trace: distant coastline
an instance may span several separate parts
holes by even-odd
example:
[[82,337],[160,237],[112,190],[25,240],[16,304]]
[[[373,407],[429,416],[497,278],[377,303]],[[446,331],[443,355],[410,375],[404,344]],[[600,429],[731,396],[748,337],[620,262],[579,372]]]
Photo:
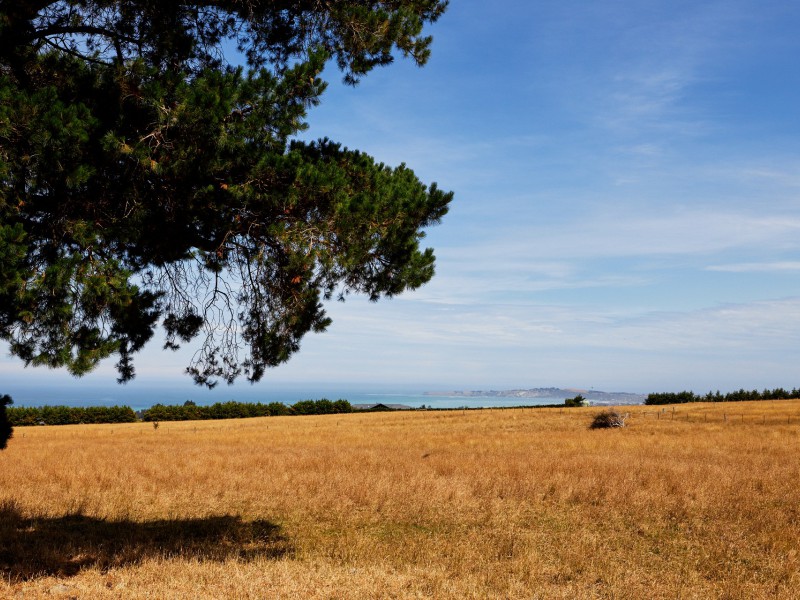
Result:
[[423,395],[434,397],[467,398],[539,398],[564,399],[572,398],[579,394],[591,402],[597,404],[643,404],[647,396],[643,394],[624,392],[610,392],[572,388],[556,388],[551,387],[547,388],[514,389],[508,390],[475,390],[453,391],[426,391]]

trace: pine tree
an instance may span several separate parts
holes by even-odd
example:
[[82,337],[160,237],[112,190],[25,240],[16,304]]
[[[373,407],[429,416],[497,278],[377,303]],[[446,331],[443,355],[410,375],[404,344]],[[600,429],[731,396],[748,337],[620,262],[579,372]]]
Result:
[[424,184],[404,164],[394,169],[327,139],[299,142],[308,109],[318,104],[326,84],[319,76],[327,62],[335,62],[349,85],[400,54],[424,65],[432,39],[422,34],[425,25],[438,19],[446,8],[446,0],[214,1],[190,4],[148,0],[20,0],[0,3],[0,336],[26,364],[64,367],[77,376],[92,370],[102,358],[117,355],[120,382],[134,377],[133,357],[163,324],[167,349],[196,339],[199,349],[187,370],[197,383],[211,386],[243,375],[253,382],[298,350],[302,336],[330,325],[322,301],[356,292],[375,300],[423,285],[434,275],[434,252],[419,246],[425,230],[445,216],[452,194]]

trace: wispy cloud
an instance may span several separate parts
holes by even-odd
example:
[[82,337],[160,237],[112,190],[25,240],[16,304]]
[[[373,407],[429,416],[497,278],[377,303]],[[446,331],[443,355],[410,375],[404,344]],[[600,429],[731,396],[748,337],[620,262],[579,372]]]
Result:
[[738,263],[718,265],[713,265],[706,268],[709,271],[737,273],[757,273],[780,272],[787,272],[800,271],[800,261],[778,261],[780,262],[746,263]]
[[511,223],[500,234],[481,240],[470,240],[467,245],[441,249],[440,257],[456,266],[472,265],[504,270],[505,266],[523,273],[526,266],[530,273],[540,269],[535,265],[557,265],[560,274],[569,274],[571,260],[616,257],[627,257],[705,255],[726,250],[754,248],[764,251],[774,248],[786,249],[800,247],[800,215],[764,215],[706,210],[678,210],[659,215],[641,211],[637,214],[625,214],[611,210],[593,217],[589,215],[557,229],[534,225],[526,227]]
[[693,81],[692,75],[685,70],[676,68],[654,71],[648,66],[638,73],[631,72],[614,76],[610,82],[606,106],[604,110],[598,114],[601,126],[628,134],[634,132],[645,133],[645,128],[650,134],[654,130],[679,130],[696,134],[700,127],[699,121],[686,122],[688,115],[684,112],[678,110],[686,89]]
[[497,384],[514,381],[524,385],[604,385],[620,389],[652,391],[693,385],[702,389],[748,386],[764,381],[763,385],[789,385],[780,364],[792,355],[797,359],[796,341],[800,335],[800,298],[722,305],[697,310],[675,311],[634,311],[594,307],[539,304],[487,304],[443,307],[423,301],[372,305],[368,311],[357,303],[337,311],[331,333],[308,340],[308,353],[299,355],[282,372],[301,374],[308,363],[326,356],[322,370],[347,372],[358,367],[365,378],[391,380],[406,377],[414,381],[457,381],[460,385]]
[[435,342],[443,347],[480,347],[486,350],[497,347],[534,348],[573,348],[577,353],[593,348],[650,352],[681,349],[694,352],[700,349],[724,353],[732,351],[756,353],[794,347],[800,334],[800,298],[783,299],[721,305],[702,309],[662,311],[604,308],[587,304],[572,307],[540,303],[452,305],[445,307],[421,300],[404,303],[387,303],[370,311],[361,310],[357,305],[339,311],[335,318],[338,328],[359,334],[370,340],[392,339],[408,343],[426,344]]

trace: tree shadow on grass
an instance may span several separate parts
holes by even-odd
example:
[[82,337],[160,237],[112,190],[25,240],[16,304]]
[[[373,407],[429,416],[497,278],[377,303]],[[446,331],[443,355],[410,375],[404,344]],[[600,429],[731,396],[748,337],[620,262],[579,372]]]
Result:
[[71,514],[60,517],[24,517],[13,502],[0,505],[0,571],[5,579],[24,580],[46,575],[71,576],[88,567],[104,569],[132,564],[150,558],[177,558],[207,561],[221,561],[234,558],[247,561],[259,558],[276,559],[293,554],[293,548],[278,526],[266,521],[245,522],[238,516],[218,516],[194,519],[181,519],[140,522],[128,521],[109,521],[79,514]]

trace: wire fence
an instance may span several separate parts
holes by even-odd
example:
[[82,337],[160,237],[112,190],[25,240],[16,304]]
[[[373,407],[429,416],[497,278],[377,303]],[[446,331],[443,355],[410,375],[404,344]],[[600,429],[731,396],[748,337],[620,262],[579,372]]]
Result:
[[674,407],[664,407],[654,410],[640,410],[630,411],[630,418],[636,418],[684,422],[740,424],[744,423],[770,425],[784,424],[785,425],[800,424],[800,414],[757,412],[725,411],[711,410],[707,411],[699,410],[694,411],[685,409],[681,410]]

